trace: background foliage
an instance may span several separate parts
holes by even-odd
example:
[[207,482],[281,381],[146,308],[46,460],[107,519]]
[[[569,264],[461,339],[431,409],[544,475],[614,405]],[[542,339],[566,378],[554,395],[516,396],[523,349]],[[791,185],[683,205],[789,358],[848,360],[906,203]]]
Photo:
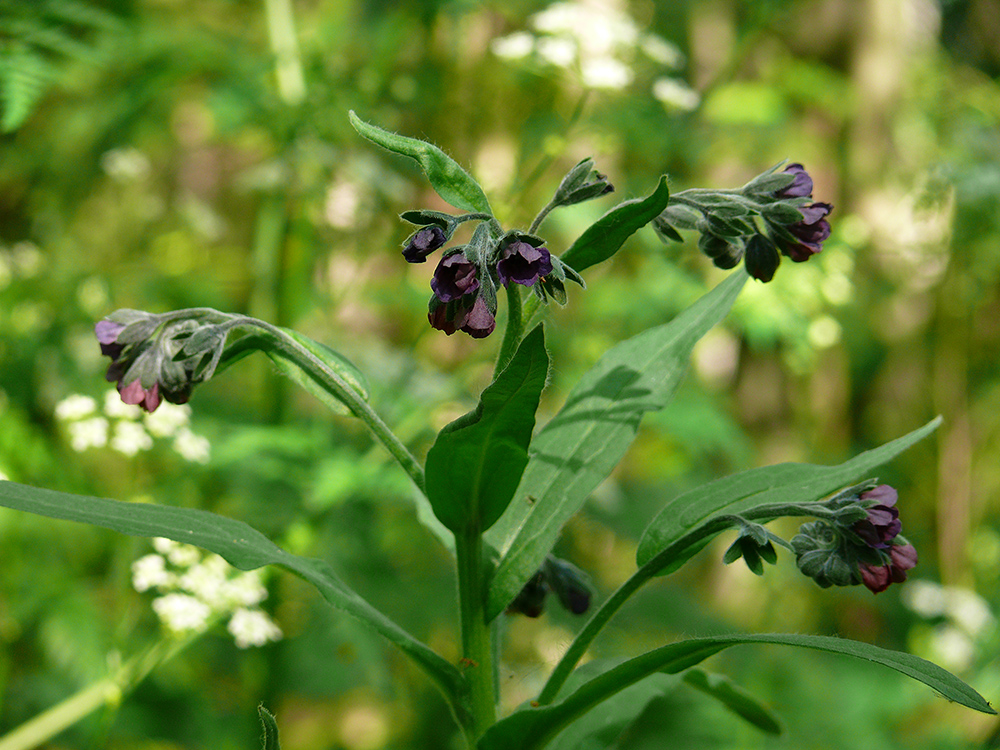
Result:
[[[899,488],[907,534],[922,554],[913,578],[979,593],[994,612],[1000,604],[998,307],[1000,264],[1000,4],[993,0],[809,0],[793,2],[595,2],[552,6],[603,9],[621,22],[585,26],[568,48],[542,3],[225,0],[0,1],[0,406],[0,472],[16,481],[87,494],[206,508],[248,521],[291,551],[324,557],[376,605],[446,654],[453,648],[453,589],[447,553],[414,521],[408,481],[354,424],[334,417],[280,380],[264,360],[243,362],[195,396],[193,427],[212,441],[209,463],[196,466],[160,447],[129,458],[107,447],[75,452],[53,409],[69,393],[104,396],[103,369],[91,325],[112,309],[210,306],[288,325],[337,348],[369,374],[373,402],[420,456],[438,428],[469,408],[488,379],[495,344],[429,330],[425,314],[431,268],[402,263],[397,252],[408,231],[395,216],[413,205],[442,208],[416,169],[357,138],[346,110],[390,129],[430,139],[478,175],[505,224],[526,224],[571,165],[592,155],[623,198],[647,195],[665,171],[674,187],[739,185],[780,159],[804,162],[816,181],[816,197],[834,203],[834,236],[811,263],[781,268],[770,285],[749,284],[727,322],[698,345],[690,377],[671,407],[646,419],[639,443],[561,539],[559,551],[591,574],[599,598],[628,575],[640,531],[667,499],[719,474],[786,460],[835,463],[943,414],[943,428],[892,463],[880,478]],[[260,740],[254,706],[262,700],[277,715],[285,748],[440,747],[448,712],[429,684],[368,632],[326,608],[302,581],[274,575],[269,605],[287,638],[260,651],[241,652],[225,637],[207,636],[149,678],[132,698],[61,735],[58,747],[247,748]],[[146,542],[0,510],[0,733],[104,675],[110,658],[157,637],[148,601],[129,586],[129,566]],[[659,645],[674,636],[758,629],[839,634],[937,659],[990,697],[998,695],[997,629],[989,616],[974,626],[960,596],[933,610],[910,583],[874,599],[866,590],[819,591],[785,561],[762,579],[720,563],[722,547],[695,559],[686,572],[643,593],[596,646],[600,655]],[[764,737],[687,691],[654,701],[631,748],[653,747],[656,727],[669,724],[694,747],[950,748],[1000,744],[997,720],[951,708],[922,688],[850,660],[761,646],[716,656],[712,666],[765,697],[788,721],[785,736]],[[546,336],[555,369],[542,413],[613,341],[675,315],[721,277],[693,245],[667,247],[645,229],[551,319]],[[555,610],[538,621],[509,620],[505,689],[511,706],[538,685],[577,622]],[[611,201],[555,212],[543,228],[550,247],[560,253]],[[593,68],[603,42],[627,71]]]

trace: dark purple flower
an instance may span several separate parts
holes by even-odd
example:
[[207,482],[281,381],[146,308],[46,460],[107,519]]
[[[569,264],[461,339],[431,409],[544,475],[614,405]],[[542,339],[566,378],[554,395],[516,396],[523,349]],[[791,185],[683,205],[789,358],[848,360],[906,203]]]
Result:
[[431,282],[431,287],[438,299],[442,302],[450,302],[478,290],[480,283],[478,279],[476,266],[468,260],[463,252],[455,252],[441,259],[434,273]]
[[422,228],[412,235],[402,252],[404,259],[411,263],[424,263],[428,255],[443,246],[447,241],[447,235],[441,227],[434,225],[430,225]]
[[894,506],[898,499],[898,495],[895,489],[888,485],[882,484],[860,495],[861,500],[875,500],[879,503],[867,509],[868,518],[856,522],[851,529],[870,547],[874,549],[888,549],[892,546],[892,542],[902,529],[898,511]]
[[429,322],[432,327],[449,335],[453,334],[456,330],[460,330],[475,338],[484,338],[492,333],[495,328],[495,318],[481,295],[477,295],[470,305],[468,299],[461,299],[455,302],[447,303],[442,303],[435,299],[431,300],[428,315]]
[[832,211],[833,205],[826,203],[817,202],[797,208],[803,214],[803,220],[797,223],[785,227],[794,237],[797,241],[779,240],[781,251],[795,262],[804,262],[822,250],[822,243],[830,236],[831,228],[825,217]]
[[794,163],[787,166],[783,172],[794,175],[794,180],[786,187],[775,193],[776,198],[788,198],[811,197],[813,189],[813,181],[810,176],[801,164]]
[[501,252],[501,257],[497,264],[497,272],[500,282],[506,287],[509,281],[531,287],[542,277],[550,273],[553,267],[549,251],[544,247],[535,247],[526,242],[516,241],[507,245]]
[[885,590],[893,583],[903,583],[907,577],[906,571],[915,567],[918,561],[917,550],[910,544],[892,545],[889,550],[889,563],[881,565],[875,565],[864,563],[860,564],[860,575],[865,586],[874,593],[879,593]]

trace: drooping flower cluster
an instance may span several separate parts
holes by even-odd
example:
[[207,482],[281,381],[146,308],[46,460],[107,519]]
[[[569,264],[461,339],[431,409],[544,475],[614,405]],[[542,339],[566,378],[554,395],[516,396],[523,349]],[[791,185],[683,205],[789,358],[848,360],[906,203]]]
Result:
[[831,228],[826,218],[834,208],[830,203],[812,201],[813,180],[801,164],[792,163],[781,174],[774,167],[738,190],[690,190],[672,195],[667,208],[654,221],[654,227],[661,238],[677,241],[683,240],[676,229],[694,229],[700,232],[699,247],[718,267],[730,270],[744,260],[748,274],[766,283],[772,279],[783,255],[795,262],[804,262],[822,250],[822,243],[830,236]]
[[[496,296],[498,287],[513,283],[531,287],[553,272],[556,262],[540,238],[516,231],[499,234],[494,220],[481,222],[469,244],[454,248],[444,253],[435,270],[430,283],[434,295],[429,302],[428,317],[431,326],[450,335],[460,330],[475,338],[484,338],[495,330]],[[428,211],[415,211],[402,215],[408,221],[427,224],[408,238],[402,252],[404,259],[412,263],[423,263],[431,253],[445,245],[460,222],[469,219]]]
[[853,506],[863,510],[864,516],[850,522],[822,519],[803,525],[791,542],[799,569],[823,587],[863,584],[875,594],[885,590],[892,584],[905,581],[909,570],[918,563],[917,551],[900,533],[902,525],[895,505],[898,498],[895,488],[884,485],[869,486],[858,494],[837,496],[833,503],[843,509]]
[[146,555],[132,564],[133,586],[139,592],[154,590],[161,594],[152,602],[152,608],[165,627],[174,634],[205,631],[214,620],[229,618],[227,628],[239,648],[264,645],[282,638],[281,630],[258,605],[268,596],[259,571],[241,572],[230,566],[218,555],[206,555],[198,548],[163,538],[155,538],[152,543],[157,553]]

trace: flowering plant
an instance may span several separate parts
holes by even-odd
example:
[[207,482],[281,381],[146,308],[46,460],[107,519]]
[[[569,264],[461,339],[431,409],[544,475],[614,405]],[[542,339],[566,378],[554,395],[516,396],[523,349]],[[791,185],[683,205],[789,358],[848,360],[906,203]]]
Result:
[[[837,466],[781,464],[723,477],[673,498],[650,522],[638,546],[635,572],[618,590],[599,603],[582,570],[550,554],[562,527],[628,451],[644,414],[664,407],[679,383],[695,343],[726,315],[749,277],[770,282],[783,256],[801,264],[820,251],[830,232],[830,204],[812,200],[813,182],[803,165],[775,166],[738,189],[695,189],[671,194],[665,176],[648,196],[616,204],[559,254],[540,234],[546,217],[556,209],[608,195],[614,188],[588,158],[573,167],[527,229],[504,229],[479,183],[442,151],[426,142],[389,133],[350,114],[360,135],[394,153],[415,160],[454,213],[419,208],[401,215],[415,230],[403,244],[403,260],[420,264],[441,251],[430,285],[427,319],[434,329],[485,339],[495,331],[502,289],[507,312],[494,375],[475,409],[442,428],[423,461],[413,455],[376,412],[358,368],[325,345],[255,318],[200,307],[158,314],[120,309],[96,324],[96,334],[121,400],[153,413],[165,402],[185,403],[195,388],[254,351],[262,351],[285,374],[337,412],[358,418],[413,481],[421,519],[455,556],[462,658],[454,664],[398,626],[340,578],[327,563],[288,553],[241,521],[198,510],[82,497],[5,482],[0,485],[0,503],[17,509],[156,538],[160,557],[139,560],[135,573],[142,586],[166,592],[156,610],[170,627],[211,616],[203,591],[214,586],[235,609],[229,629],[249,644],[276,638],[278,632],[252,613],[261,591],[235,587],[231,579],[170,572],[166,562],[198,545],[245,572],[276,564],[308,580],[331,605],[363,621],[408,655],[440,689],[468,748],[522,750],[597,744],[612,728],[616,737],[636,719],[653,694],[680,681],[695,686],[765,732],[780,731],[771,711],[744,693],[708,677],[695,666],[721,650],[740,644],[776,643],[866,658],[925,683],[947,698],[978,711],[994,712],[980,694],[940,667],[913,656],[851,641],[799,634],[734,634],[677,640],[632,658],[579,665],[593,640],[629,598],[651,579],[673,573],[721,533],[736,531],[724,562],[741,559],[758,575],[777,560],[777,546],[792,551],[799,569],[823,587],[863,584],[876,593],[904,580],[918,557],[902,530],[895,489],[869,478],[873,471],[937,428],[939,419]],[[698,246],[721,269],[739,269],[677,317],[610,348],[578,382],[555,417],[536,430],[536,412],[550,372],[544,322],[545,305],[568,303],[572,283],[585,290],[584,271],[613,257],[630,235],[649,223],[664,240],[682,241],[681,230],[698,232]],[[499,629],[504,617],[541,615],[549,592],[569,612],[589,616],[536,697],[507,716],[498,717]],[[813,518],[788,542],[766,525],[783,516]],[[447,248],[461,224],[475,224],[468,243]],[[600,722],[588,712],[602,705]],[[274,720],[263,717],[273,738]]]

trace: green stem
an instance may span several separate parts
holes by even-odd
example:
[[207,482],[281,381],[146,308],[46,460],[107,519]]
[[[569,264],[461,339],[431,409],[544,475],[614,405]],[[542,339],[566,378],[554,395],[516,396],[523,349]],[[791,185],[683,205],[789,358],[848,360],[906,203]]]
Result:
[[500,349],[494,375],[494,379],[511,361],[523,336],[524,330],[524,319],[522,315],[522,304],[520,286],[514,283],[509,283],[506,288],[508,315],[504,337]]
[[180,639],[160,640],[144,653],[134,657],[119,668],[115,674],[92,683],[65,700],[36,716],[0,738],[0,750],[30,750],[41,745],[104,706],[116,706],[143,681],[152,669],[170,659],[201,635],[202,630]]
[[351,413],[363,421],[372,433],[386,448],[408,474],[419,489],[424,492],[424,471],[421,465],[367,402],[334,371],[312,352],[279,328],[263,321],[247,317],[239,317],[230,321],[233,326],[245,326],[258,328],[267,332],[282,352],[310,374],[347,406]]
[[485,617],[485,602],[486,580],[484,573],[482,536],[478,529],[472,529],[456,535],[456,550],[462,645],[462,668],[468,684],[472,719],[470,748],[481,734],[496,722],[496,702],[494,649],[491,628]]
[[538,704],[546,705],[552,702],[570,674],[598,634],[623,605],[642,585],[679,559],[686,559],[690,549],[721,532],[738,525],[741,519],[749,521],[764,522],[785,516],[807,516],[834,519],[838,514],[818,504],[794,503],[761,505],[738,515],[715,516],[673,542],[638,570],[611,595],[584,626],[553,671],[538,698]]

